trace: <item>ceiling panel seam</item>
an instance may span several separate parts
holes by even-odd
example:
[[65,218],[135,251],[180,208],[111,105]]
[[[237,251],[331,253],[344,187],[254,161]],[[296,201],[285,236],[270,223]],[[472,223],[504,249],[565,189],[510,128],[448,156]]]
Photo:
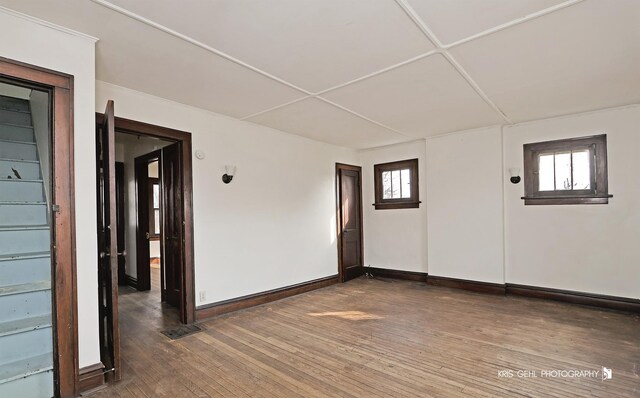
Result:
[[183,40],[232,62],[262,75],[288,87],[307,95],[312,93],[258,68],[253,66],[199,41],[165,26],[104,0],[90,0],[95,3],[103,6],[128,17]]
[[452,48],[475,40],[526,22],[560,10],[573,5],[583,2],[585,0],[570,0],[565,2],[558,4],[513,20],[485,30],[483,31],[467,37],[448,44],[443,44],[441,48],[448,50]]
[[396,0],[396,2],[429,40],[439,49],[450,64],[457,72],[471,87],[482,99],[485,103],[495,111],[502,120],[509,124],[513,123],[506,115],[488,96],[459,63],[443,46],[441,42],[426,24],[409,4],[406,0]]
[[413,138],[406,134],[388,126],[382,123],[376,121],[358,113],[352,110],[322,97],[315,97],[324,102],[358,117],[388,130],[395,133],[407,138]]
[[271,74],[197,40],[105,0],[90,0],[95,3],[178,38],[221,57],[270,79],[302,93],[304,96],[270,108],[239,118],[242,121],[311,98],[316,98],[362,119],[368,121],[398,134],[408,137],[408,135],[324,98],[321,95],[368,79],[423,59],[436,54],[442,54],[452,66],[482,99],[497,113],[500,118],[508,124],[513,124],[509,118],[486,94],[465,70],[462,66],[447,50],[540,17],[579,3],[585,0],[569,0],[564,2],[499,25],[448,44],[443,44],[439,40],[406,0],[394,0],[421,31],[429,41],[437,48],[409,59],[352,80],[315,93],[304,89]]

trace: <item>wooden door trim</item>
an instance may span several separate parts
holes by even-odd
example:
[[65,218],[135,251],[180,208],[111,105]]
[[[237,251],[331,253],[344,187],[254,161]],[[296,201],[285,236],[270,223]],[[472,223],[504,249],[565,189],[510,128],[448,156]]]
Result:
[[358,189],[360,200],[359,212],[360,226],[359,241],[360,239],[360,256],[362,263],[362,267],[364,267],[364,248],[363,231],[362,180],[362,167],[358,166],[341,163],[336,163],[335,168],[336,203],[336,218],[337,242],[338,264],[338,276],[339,282],[343,283],[345,278],[342,261],[342,239],[341,216],[341,189],[340,170],[348,170],[358,172],[360,176],[358,184]]
[[59,206],[59,211],[51,214],[54,218],[52,225],[53,232],[52,253],[52,310],[54,378],[54,393],[61,398],[76,396],[79,376],[77,307],[75,206],[74,169],[74,104],[73,76],[59,72],[0,57],[0,78],[25,87],[45,90],[50,93],[52,110],[51,153],[51,171],[53,186],[51,202]]
[[[182,323],[193,323],[195,319],[194,249],[193,238],[193,200],[192,155],[192,133],[123,118],[115,117],[115,129],[120,132],[154,137],[169,140],[181,142],[182,158],[183,209],[184,223],[184,238],[185,242],[182,269],[183,279],[182,277],[181,318]],[[96,111],[96,123],[101,123],[104,115]]]
[[[142,268],[139,266],[143,263],[140,250],[141,245],[146,239],[142,230],[144,217],[146,214],[146,223],[149,223],[149,206],[148,187],[149,177],[147,177],[147,182],[143,184],[139,181],[138,169],[138,165],[142,163],[147,164],[157,158],[160,165],[161,154],[161,150],[156,150],[149,153],[139,156],[134,159],[134,174],[136,205],[136,283],[136,289],[140,291],[151,289],[151,280],[150,269],[147,267]],[[140,193],[141,188],[147,192],[146,203],[143,205]],[[148,229],[152,228],[149,224]]]

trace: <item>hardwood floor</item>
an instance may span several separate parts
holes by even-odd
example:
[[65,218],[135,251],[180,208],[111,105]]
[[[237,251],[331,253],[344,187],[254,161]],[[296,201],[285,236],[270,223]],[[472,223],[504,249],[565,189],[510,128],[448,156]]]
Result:
[[[359,278],[355,280],[257,307],[221,316],[199,324],[207,330],[173,341],[158,332],[165,327],[177,324],[177,310],[159,304],[158,291],[121,294],[120,301],[123,376],[122,381],[90,395],[94,397],[300,397],[323,396],[360,397],[488,396],[585,397],[640,397],[640,316],[529,298],[488,295],[427,285],[419,282]],[[542,377],[542,370],[590,370],[599,372],[596,378],[562,378]],[[602,365],[613,370],[612,380],[600,380]],[[537,377],[518,377],[517,370],[535,371]],[[500,370],[514,370],[513,377],[499,377]]]

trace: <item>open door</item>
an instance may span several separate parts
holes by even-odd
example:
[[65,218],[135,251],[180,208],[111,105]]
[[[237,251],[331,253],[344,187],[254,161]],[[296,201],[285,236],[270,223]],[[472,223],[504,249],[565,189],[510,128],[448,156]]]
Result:
[[101,356],[105,369],[114,371],[106,374],[108,380],[120,380],[120,348],[118,318],[118,272],[116,190],[115,152],[114,103],[110,100],[107,104],[102,124],[97,128],[96,135],[97,184],[98,234],[98,276],[99,298],[99,324]]
[[124,178],[124,163],[120,162],[116,162],[115,167],[116,199],[117,236],[117,247],[118,269],[118,285],[126,285],[126,252],[125,229],[126,228],[124,215],[125,211]]
[[356,166],[336,164],[337,199],[338,251],[339,277],[341,282],[363,275],[363,240],[362,219],[361,168]]
[[[143,291],[151,289],[150,257],[150,239],[152,234],[150,220],[150,208],[151,198],[149,190],[149,163],[160,159],[162,151],[158,150],[135,158],[134,163],[134,168],[136,185],[137,203],[137,225],[136,248],[136,258],[137,290]],[[164,292],[161,299],[165,302]]]
[[162,148],[161,175],[161,183],[163,218],[163,225],[162,229],[164,238],[161,261],[164,278],[162,282],[162,295],[168,303],[182,309],[180,313],[184,313],[183,304],[186,300],[181,300],[183,279],[184,255],[183,251],[184,237],[183,192],[181,162],[181,142],[169,146]]

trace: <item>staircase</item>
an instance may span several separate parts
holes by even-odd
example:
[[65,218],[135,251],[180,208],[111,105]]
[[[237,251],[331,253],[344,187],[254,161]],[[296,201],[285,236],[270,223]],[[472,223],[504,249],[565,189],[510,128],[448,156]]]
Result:
[[47,209],[38,153],[33,129],[29,101],[0,95],[0,397],[53,397],[53,356],[52,352],[50,227],[48,222]]

